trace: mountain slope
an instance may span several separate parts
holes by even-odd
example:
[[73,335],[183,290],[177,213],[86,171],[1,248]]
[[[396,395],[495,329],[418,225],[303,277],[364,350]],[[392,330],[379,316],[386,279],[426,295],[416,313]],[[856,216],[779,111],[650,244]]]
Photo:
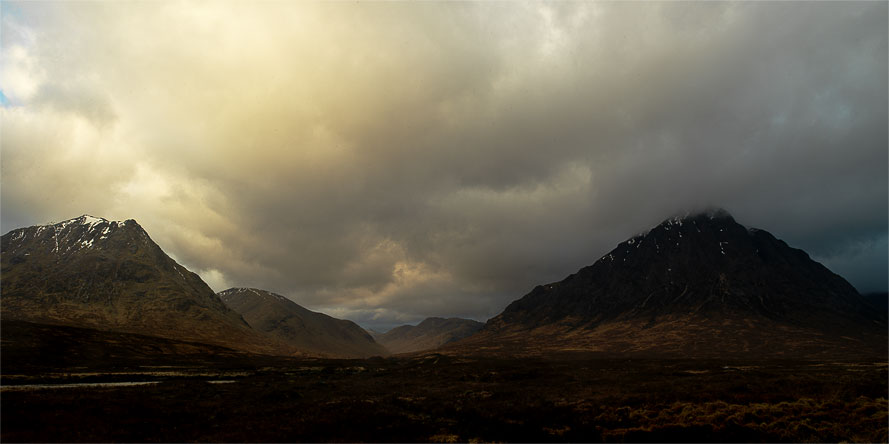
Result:
[[433,349],[469,336],[480,330],[485,325],[480,322],[467,319],[429,317],[416,326],[406,325],[394,328],[385,333],[380,334],[375,337],[378,342],[393,353],[405,353]]
[[885,292],[880,293],[874,293],[864,294],[863,297],[870,303],[872,307],[884,313],[889,312],[889,295]]
[[644,234],[629,239],[591,265],[559,282],[537,287],[488,322],[482,332],[474,338],[475,347],[490,350],[514,347],[527,351],[553,349],[711,356],[735,353],[762,354],[808,354],[876,351],[885,354],[886,319],[875,312],[848,282],[811,259],[804,251],[792,248],[763,230],[747,229],[722,210],[669,219]]
[[352,321],[337,319],[321,313],[313,312],[280,295],[268,291],[249,288],[232,288],[218,293],[222,301],[233,310],[242,315],[249,325],[258,330],[269,334],[297,348],[326,355],[340,357],[365,357],[387,355],[387,351],[364,330]]
[[219,345],[250,351],[268,353],[291,353],[250,328],[240,315],[229,309],[200,278],[168,257],[135,220],[111,221],[86,215],[55,224],[17,229],[2,236],[2,292],[0,298],[2,318],[140,334]]

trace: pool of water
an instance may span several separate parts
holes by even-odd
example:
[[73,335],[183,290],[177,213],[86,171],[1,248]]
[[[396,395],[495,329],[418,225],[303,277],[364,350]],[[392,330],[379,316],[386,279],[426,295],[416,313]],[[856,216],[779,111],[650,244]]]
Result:
[[79,388],[121,387],[151,385],[157,384],[161,381],[135,381],[131,382],[115,382],[93,383],[50,384],[33,384],[11,385],[0,386],[0,392],[11,391],[24,391],[50,389]]

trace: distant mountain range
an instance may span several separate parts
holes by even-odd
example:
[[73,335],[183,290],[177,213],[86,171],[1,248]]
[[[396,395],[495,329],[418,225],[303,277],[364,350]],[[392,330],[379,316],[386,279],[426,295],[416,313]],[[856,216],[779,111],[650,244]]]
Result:
[[280,295],[268,291],[250,288],[233,288],[217,293],[223,302],[236,312],[242,315],[249,325],[255,329],[268,334],[298,349],[314,353],[343,357],[367,357],[388,355],[387,350],[373,339],[371,335],[352,321],[336,319],[327,315],[311,311]]
[[467,319],[430,317],[415,326],[409,325],[400,326],[392,329],[385,333],[378,333],[374,335],[375,339],[392,353],[404,353],[435,349],[443,345],[465,338],[479,331],[485,325],[480,322]]
[[469,352],[482,350],[505,353],[536,354],[564,351],[577,351],[666,356],[805,356],[886,353],[886,314],[876,311],[848,282],[813,260],[804,251],[792,248],[765,231],[743,227],[722,209],[669,219],[647,232],[626,240],[593,264],[559,282],[538,286],[487,322],[482,332],[456,344],[454,349]]

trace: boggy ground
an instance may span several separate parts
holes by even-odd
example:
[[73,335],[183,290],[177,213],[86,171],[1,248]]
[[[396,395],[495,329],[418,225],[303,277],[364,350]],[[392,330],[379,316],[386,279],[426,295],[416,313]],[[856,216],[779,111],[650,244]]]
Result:
[[[223,356],[192,363],[139,362],[97,369],[18,368],[4,361],[0,440],[4,442],[34,441],[219,442],[375,441],[398,442],[510,441],[514,442],[595,441],[702,441],[887,442],[888,403],[886,362],[724,361],[619,359],[588,355],[566,355],[550,359],[466,358],[432,354],[426,356],[360,360],[284,359]],[[152,386],[13,390],[16,384],[124,381],[162,381]]]

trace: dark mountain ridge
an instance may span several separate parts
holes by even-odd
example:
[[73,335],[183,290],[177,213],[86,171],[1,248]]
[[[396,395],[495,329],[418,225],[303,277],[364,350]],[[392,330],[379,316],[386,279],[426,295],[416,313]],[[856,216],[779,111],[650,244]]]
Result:
[[724,210],[681,218],[668,219],[650,231],[623,242],[595,263],[557,283],[539,286],[523,298],[510,304],[493,325],[501,322],[531,326],[564,320],[591,326],[608,320],[641,317],[656,321],[658,316],[693,313],[744,313],[772,319],[803,321],[812,316],[830,312],[850,321],[861,321],[870,314],[866,302],[849,283],[809,257],[804,251],[792,248],[766,231],[747,228],[739,224]]
[[250,288],[233,288],[217,293],[222,301],[229,307],[243,316],[249,325],[299,349],[334,357],[364,357],[379,356],[388,354],[387,350],[379,344],[364,330],[352,321],[337,319],[324,314],[311,311],[280,295],[268,291]]
[[[667,220],[649,231],[622,242],[599,260],[561,281],[537,287],[488,322],[475,341],[477,346],[498,349],[498,341],[521,347],[522,338],[544,337],[563,349],[689,353],[723,353],[733,348],[745,353],[789,353],[795,350],[815,353],[820,350],[844,348],[885,351],[885,344],[874,347],[886,334],[886,317],[877,313],[847,281],[764,230],[745,228],[722,209]],[[531,341],[529,346],[546,348],[538,341]]]
[[874,308],[884,313],[889,312],[889,293],[885,292],[877,292],[873,293],[863,294],[863,296]]

